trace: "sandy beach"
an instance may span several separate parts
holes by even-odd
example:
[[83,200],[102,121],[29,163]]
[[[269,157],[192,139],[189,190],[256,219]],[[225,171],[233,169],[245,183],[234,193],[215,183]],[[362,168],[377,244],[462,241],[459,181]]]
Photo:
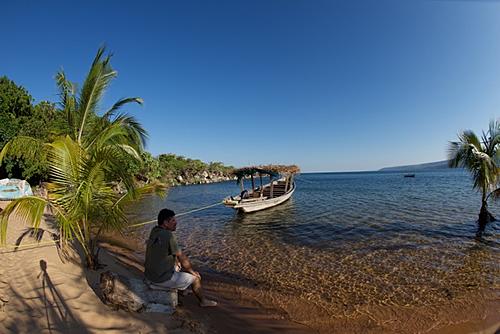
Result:
[[[177,333],[188,332],[180,328],[182,323],[159,314],[132,314],[120,311],[113,311],[101,302],[89,285],[87,279],[87,274],[78,263],[69,262],[61,263],[56,247],[48,245],[6,253],[8,250],[2,249],[2,265],[0,269],[0,295],[3,305],[0,314],[0,333],[95,333],[99,332],[114,333]],[[25,227],[18,219],[11,219],[9,224],[7,244],[12,245]],[[24,243],[33,243],[33,239],[27,238]],[[44,236],[42,242],[51,241],[48,237]],[[3,208],[7,202],[1,202]],[[46,265],[46,270],[40,269]],[[42,228],[48,227],[43,223]]]
[[[204,277],[207,295],[219,301],[219,307],[211,309],[200,309],[193,295],[180,297],[180,305],[173,316],[155,313],[130,313],[114,310],[103,304],[91,287],[96,284],[99,273],[86,271],[75,261],[61,262],[55,246],[43,245],[14,252],[9,249],[2,249],[2,266],[0,270],[0,295],[2,303],[0,311],[0,333],[212,333],[272,333],[277,332],[298,333],[328,333],[334,330],[339,333],[356,332],[392,332],[386,327],[375,325],[368,317],[349,322],[345,319],[330,319],[326,313],[324,323],[308,323],[305,307],[300,301],[292,302],[292,296],[280,307],[272,299],[280,300],[279,293],[268,291],[264,296],[259,289],[234,278],[218,275],[202,270]],[[101,270],[109,270],[133,277],[142,277],[142,260],[140,254],[109,244],[103,244],[104,250],[101,254],[101,260],[105,267]],[[500,326],[498,304],[489,304],[494,308],[483,310],[480,305],[476,310],[485,315],[483,320],[447,325],[428,331],[430,333],[495,333]],[[18,219],[10,219],[7,244],[12,245],[25,227]],[[393,317],[407,317],[410,322],[412,316],[402,310],[388,310],[384,312],[393,312]],[[454,312],[459,316],[462,310],[456,308]],[[300,324],[291,320],[303,318]],[[43,243],[50,240],[44,235]],[[33,243],[29,238],[24,243]],[[44,221],[42,227],[48,228]]]
[[180,1],[72,3],[8,1],[2,7],[5,51],[0,56],[0,334],[35,333],[203,333],[434,334],[500,334],[500,46],[500,1],[216,1]]
[[[208,284],[207,294],[219,300],[219,307],[210,310],[200,309],[192,295],[180,298],[181,305],[173,316],[156,313],[129,313],[122,311],[116,311],[103,304],[91,287],[96,281],[99,272],[86,272],[78,263],[71,261],[61,262],[56,247],[48,245],[42,245],[13,252],[5,247],[1,249],[2,265],[0,269],[0,333],[235,333],[270,333],[276,331],[285,331],[291,333],[306,333],[311,332],[307,327],[284,320],[283,317],[270,310],[263,309],[259,304],[228,292],[227,294],[214,296],[219,290]],[[102,252],[101,260],[105,266],[104,270],[111,270],[126,275],[141,276],[141,264],[133,259],[118,248],[108,247],[112,250]],[[11,246],[26,227],[19,219],[11,219],[9,224],[7,244]],[[43,236],[42,243],[50,241],[49,237]],[[33,243],[32,239],[26,238],[24,243]],[[8,202],[0,202],[1,208],[5,207]],[[44,221],[41,227],[48,228]]]

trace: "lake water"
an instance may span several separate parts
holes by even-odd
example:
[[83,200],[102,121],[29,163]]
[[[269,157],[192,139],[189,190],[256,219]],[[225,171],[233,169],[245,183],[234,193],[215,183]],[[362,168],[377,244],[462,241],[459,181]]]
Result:
[[[432,322],[446,323],[446,307],[457,307],[461,309],[470,304],[470,296],[482,295],[485,290],[498,295],[500,272],[500,224],[496,222],[489,225],[482,234],[478,235],[476,221],[480,206],[480,195],[472,189],[470,177],[462,170],[418,172],[415,178],[404,178],[402,173],[383,172],[365,173],[329,173],[301,174],[296,179],[297,189],[291,200],[275,208],[251,214],[240,214],[221,205],[178,218],[177,236],[182,247],[207,270],[251,283],[269,303],[286,311],[293,319],[320,329],[328,328],[329,322],[369,317],[383,328],[400,332],[427,330]],[[154,219],[160,207],[168,207],[179,213],[221,201],[226,196],[240,193],[235,181],[217,184],[188,186],[172,188],[166,199],[148,198],[130,210],[133,222]],[[418,319],[410,326],[401,317],[384,311],[390,309],[399,313],[405,311]],[[148,225],[137,232],[137,238],[145,238],[152,226]],[[500,217],[500,204],[490,204],[493,214]],[[480,316],[472,311],[465,314]],[[390,327],[382,327],[391,321]]]

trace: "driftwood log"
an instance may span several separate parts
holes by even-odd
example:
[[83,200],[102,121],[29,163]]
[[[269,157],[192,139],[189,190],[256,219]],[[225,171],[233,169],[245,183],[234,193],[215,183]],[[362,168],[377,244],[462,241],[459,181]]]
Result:
[[178,302],[177,290],[162,290],[150,289],[141,279],[129,278],[109,271],[101,273],[99,285],[100,291],[104,302],[112,307],[116,309],[122,309],[131,312],[150,312],[173,313]]

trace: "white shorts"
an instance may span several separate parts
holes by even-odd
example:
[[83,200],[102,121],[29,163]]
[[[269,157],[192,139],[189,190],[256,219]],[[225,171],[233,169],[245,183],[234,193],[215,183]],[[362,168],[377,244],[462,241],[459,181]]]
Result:
[[156,283],[152,283],[152,285],[163,288],[183,290],[187,289],[195,280],[196,278],[195,276],[191,274],[186,272],[182,272],[174,271],[172,277],[168,280],[164,282]]

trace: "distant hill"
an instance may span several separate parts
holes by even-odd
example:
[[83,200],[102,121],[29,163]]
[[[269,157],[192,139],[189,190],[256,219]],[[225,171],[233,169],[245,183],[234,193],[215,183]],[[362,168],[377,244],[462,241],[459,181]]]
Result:
[[442,161],[412,165],[408,165],[392,167],[386,167],[379,170],[380,171],[386,171],[407,172],[412,172],[419,171],[432,170],[447,169],[448,167],[448,163],[447,159]]

